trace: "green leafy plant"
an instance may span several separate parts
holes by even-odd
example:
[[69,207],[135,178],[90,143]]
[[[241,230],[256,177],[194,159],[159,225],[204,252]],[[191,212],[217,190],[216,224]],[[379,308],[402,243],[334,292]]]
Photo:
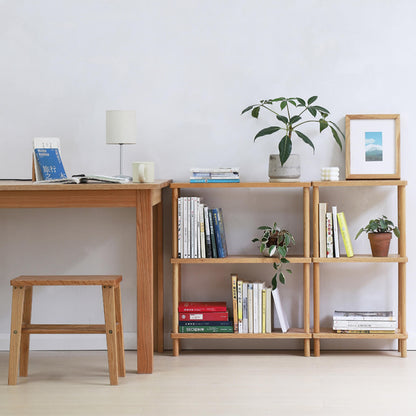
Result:
[[272,287],[274,290],[277,286],[277,277],[279,277],[279,281],[283,284],[285,283],[285,272],[292,273],[291,269],[285,268],[283,266],[291,262],[286,257],[289,247],[295,244],[295,240],[292,234],[286,230],[278,228],[276,221],[272,226],[261,226],[257,229],[262,231],[261,239],[257,238],[252,239],[252,242],[260,242],[260,251],[262,254],[266,253],[270,256],[277,254],[280,260],[279,262],[274,262],[273,266],[275,273],[272,279]]
[[380,217],[375,219],[370,220],[368,224],[360,229],[357,234],[355,238],[356,240],[363,232],[370,233],[384,233],[393,232],[396,237],[400,237],[400,232],[398,227],[394,225],[395,224],[384,215]]
[[[304,142],[310,146],[315,151],[314,143],[298,128],[308,123],[319,123],[319,129],[320,133],[329,127],[336,142],[342,151],[342,144],[340,136],[345,140],[345,136],[339,127],[333,122],[326,119],[330,113],[326,108],[316,105],[317,96],[312,96],[307,100],[297,97],[290,98],[282,97],[273,99],[261,100],[259,104],[250,105],[242,111],[242,114],[251,111],[252,117],[258,118],[261,109],[265,109],[274,114],[281,125],[271,126],[263,129],[258,132],[254,138],[254,142],[258,138],[263,136],[272,134],[279,131],[283,131],[283,137],[281,138],[278,146],[281,165],[283,166],[289,157],[292,151],[292,139],[294,133]],[[280,112],[276,111],[272,108],[273,104],[279,104],[280,108]],[[304,119],[307,115],[313,119]]]

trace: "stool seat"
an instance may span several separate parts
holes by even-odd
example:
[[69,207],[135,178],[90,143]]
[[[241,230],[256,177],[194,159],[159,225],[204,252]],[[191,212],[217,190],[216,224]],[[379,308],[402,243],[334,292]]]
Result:
[[23,275],[11,280],[10,283],[13,286],[64,286],[93,285],[116,285],[120,283],[123,277],[119,275],[63,275],[47,276]]
[[[18,368],[20,376],[27,376],[28,370],[29,340],[30,334],[106,334],[110,384],[114,385],[118,384],[118,376],[125,376],[125,365],[120,286],[122,275],[73,275],[31,276],[20,276],[11,280],[10,283],[13,287],[10,342],[9,367],[9,384],[16,384]],[[32,291],[34,286],[88,286],[102,286],[105,325],[80,324],[31,324]]]

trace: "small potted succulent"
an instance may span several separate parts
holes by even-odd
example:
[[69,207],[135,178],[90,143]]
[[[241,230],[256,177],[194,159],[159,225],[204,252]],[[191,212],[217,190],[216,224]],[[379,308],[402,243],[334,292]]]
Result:
[[357,234],[355,238],[356,240],[363,232],[367,232],[371,247],[373,257],[385,257],[388,255],[390,243],[392,236],[392,231],[396,237],[400,237],[400,232],[398,227],[390,220],[384,215],[380,217],[375,219],[370,220],[368,224],[360,229]]
[[262,231],[261,239],[257,238],[252,239],[252,242],[260,242],[260,251],[264,256],[277,257],[281,260],[278,262],[274,262],[273,266],[275,273],[272,279],[272,290],[276,289],[277,285],[277,277],[279,277],[279,281],[283,284],[285,283],[285,272],[292,273],[290,269],[284,269],[284,265],[290,262],[286,257],[289,247],[295,244],[295,240],[292,234],[286,230],[279,228],[276,222],[274,222],[273,226],[261,226],[257,229]]
[[[254,141],[260,137],[278,132],[283,134],[278,143],[279,155],[271,154],[269,161],[269,177],[273,181],[296,179],[300,177],[300,168],[299,155],[292,155],[292,141],[296,136],[309,146],[315,151],[314,145],[312,141],[302,130],[304,126],[309,123],[315,123],[319,124],[319,134],[329,127],[333,137],[342,151],[342,143],[341,138],[345,139],[344,133],[341,130],[333,121],[327,120],[330,112],[325,108],[316,104],[318,96],[313,96],[306,100],[298,97],[287,98],[283,97],[262,100],[257,104],[251,105],[244,109],[241,113],[251,112],[251,116],[255,118],[259,117],[260,110],[266,110],[274,114],[279,124],[270,126],[259,131],[254,138]],[[280,107],[275,109],[274,104]]]

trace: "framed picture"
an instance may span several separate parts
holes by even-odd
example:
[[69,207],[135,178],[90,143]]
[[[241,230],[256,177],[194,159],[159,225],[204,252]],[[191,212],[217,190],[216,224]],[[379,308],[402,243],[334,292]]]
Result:
[[400,114],[376,115],[346,115],[346,179],[400,179]]

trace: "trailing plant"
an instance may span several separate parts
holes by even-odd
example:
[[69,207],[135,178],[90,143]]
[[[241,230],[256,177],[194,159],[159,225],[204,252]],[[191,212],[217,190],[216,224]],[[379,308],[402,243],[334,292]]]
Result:
[[363,232],[370,233],[384,233],[393,232],[396,237],[400,237],[400,232],[398,227],[394,225],[395,224],[384,215],[380,217],[375,219],[370,220],[368,224],[360,229],[357,234],[355,238],[356,240]]
[[275,273],[272,279],[272,287],[274,290],[277,286],[277,277],[279,277],[279,281],[283,284],[285,284],[285,273],[292,273],[292,270],[283,266],[291,262],[286,257],[289,247],[295,244],[295,240],[292,234],[286,230],[278,228],[276,221],[272,226],[261,226],[257,229],[262,231],[261,239],[257,238],[252,239],[252,242],[260,242],[260,251],[263,255],[266,251],[269,256],[277,254],[280,260],[279,262],[274,262],[273,266]]
[[[280,140],[278,146],[281,165],[283,166],[289,157],[292,151],[293,132],[304,142],[313,148],[314,153],[316,151],[313,143],[309,137],[302,132],[299,128],[308,123],[319,123],[319,132],[321,133],[329,127],[332,133],[334,139],[342,151],[342,144],[340,136],[345,140],[344,134],[338,126],[333,122],[327,119],[330,113],[326,108],[316,105],[317,96],[312,96],[307,100],[297,97],[288,98],[282,97],[271,99],[261,100],[259,104],[250,105],[242,111],[242,115],[250,110],[252,117],[258,118],[261,109],[265,109],[274,114],[281,125],[276,125],[265,128],[259,131],[254,138],[254,142],[258,138],[263,136],[272,134],[279,131],[283,131],[283,136]],[[273,104],[279,104],[280,112],[276,111],[272,108]],[[303,120],[307,114],[313,119]]]

